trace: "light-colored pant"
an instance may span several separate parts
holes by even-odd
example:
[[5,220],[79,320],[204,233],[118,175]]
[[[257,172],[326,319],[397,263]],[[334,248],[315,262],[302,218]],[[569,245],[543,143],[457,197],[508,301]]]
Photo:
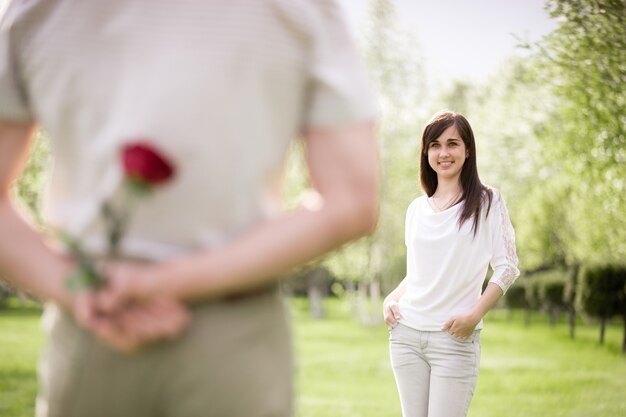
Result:
[[465,417],[467,413],[477,380],[480,357],[480,332],[476,330],[468,340],[460,340],[443,331],[419,331],[398,323],[390,332],[390,352],[391,362],[399,393],[403,417]]
[[263,293],[225,300],[211,301],[192,306],[192,323],[178,339],[155,344],[132,354],[117,353],[101,343],[75,323],[71,316],[51,306],[47,311],[46,323],[48,339],[40,369],[41,386],[37,407],[37,417],[284,417],[292,416],[292,368],[290,330],[283,301],[274,290]]

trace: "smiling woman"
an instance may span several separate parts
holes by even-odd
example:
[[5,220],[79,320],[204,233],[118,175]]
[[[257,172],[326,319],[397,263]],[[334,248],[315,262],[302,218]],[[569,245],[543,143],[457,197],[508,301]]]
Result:
[[[478,176],[474,135],[468,121],[461,114],[444,112],[435,115],[426,126],[422,137],[420,173],[421,184],[426,195],[415,199],[408,208],[406,220],[407,274],[398,287],[387,296],[383,307],[385,323],[390,327],[390,352],[404,417],[461,417],[467,414],[476,383],[480,358],[480,331],[483,326],[482,318],[504,293],[519,275],[514,234],[503,199],[498,193],[482,184]],[[495,270],[485,292],[480,294],[489,265]]]
[[[469,154],[465,147],[464,143],[459,134],[455,125],[451,125],[438,137],[427,144],[427,154],[429,166],[436,172],[437,176],[450,179],[457,179]],[[450,200],[445,208],[449,207],[456,200]],[[430,201],[435,202],[435,197],[433,194]],[[459,197],[459,192],[454,196]]]
[[490,207],[493,196],[492,191],[483,185],[478,175],[476,157],[476,146],[473,131],[465,116],[451,112],[443,112],[434,116],[426,127],[423,134],[420,173],[421,184],[429,199],[429,204],[439,205],[446,201],[445,209],[464,200],[463,208],[459,220],[459,225],[473,217],[473,230],[477,230],[479,219],[479,213],[485,197]]

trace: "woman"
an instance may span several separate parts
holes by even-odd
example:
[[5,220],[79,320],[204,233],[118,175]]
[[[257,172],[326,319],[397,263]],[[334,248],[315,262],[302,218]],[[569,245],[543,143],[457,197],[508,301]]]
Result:
[[[462,417],[467,413],[477,379],[480,351],[479,333],[485,313],[492,307],[519,275],[514,233],[504,201],[498,192],[483,185],[478,177],[474,136],[468,121],[462,115],[451,112],[442,112],[434,116],[424,129],[421,146],[420,179],[425,195],[415,199],[407,209],[405,239],[407,250],[407,275],[385,299],[383,310],[385,323],[390,327],[390,354],[404,417]],[[493,269],[493,275],[481,296],[481,290],[489,264]]]

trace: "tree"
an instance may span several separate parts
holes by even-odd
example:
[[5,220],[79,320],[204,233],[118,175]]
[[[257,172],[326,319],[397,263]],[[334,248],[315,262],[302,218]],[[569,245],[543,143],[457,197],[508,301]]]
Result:
[[598,267],[588,267],[582,270],[579,282],[578,300],[581,310],[591,317],[597,317],[600,321],[600,333],[599,338],[600,344],[603,344],[605,335],[606,321],[617,315],[622,315],[624,319],[624,340],[622,348],[623,352],[626,352],[626,268],[613,266],[600,266]]
[[529,278],[524,281],[523,285],[525,290],[525,295],[527,306],[525,322],[526,325],[530,325],[532,312],[538,310],[541,306],[541,301],[539,293],[539,283],[537,279]]
[[26,212],[32,215],[35,222],[39,225],[43,227],[41,217],[41,199],[43,181],[50,154],[49,145],[49,140],[41,130],[37,132],[34,144],[29,157],[26,168],[22,175],[16,182],[13,187],[13,192],[19,204],[23,205]]
[[509,318],[513,317],[512,316],[513,310],[518,309],[522,309],[527,310],[529,307],[525,295],[525,290],[524,286],[519,284],[519,283],[510,287],[504,297],[504,303],[509,312]]
[[557,100],[549,124],[544,125],[545,130],[539,138],[544,150],[544,161],[550,165],[559,185],[568,195],[562,221],[568,231],[566,243],[567,264],[608,262],[622,264],[626,258],[626,229],[614,226],[626,223],[626,101],[624,94],[626,87],[626,4],[623,0],[549,0],[546,8],[554,18],[559,19],[559,27],[535,46],[538,59],[536,70],[537,81],[545,85]]
[[535,275],[534,279],[538,280],[539,287],[538,291],[542,306],[549,316],[549,321],[551,326],[554,326],[560,313],[567,310],[567,306],[565,300],[565,290],[567,283],[567,275],[564,271],[558,270],[549,270],[551,271],[542,272]]

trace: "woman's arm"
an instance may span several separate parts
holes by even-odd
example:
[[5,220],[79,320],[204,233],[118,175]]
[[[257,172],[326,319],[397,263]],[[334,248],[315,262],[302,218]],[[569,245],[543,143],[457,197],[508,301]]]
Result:
[[401,317],[398,305],[400,298],[404,295],[406,288],[406,282],[407,278],[405,277],[398,285],[385,299],[383,303],[383,315],[385,324],[389,326],[395,326],[397,322]]
[[518,262],[515,245],[515,235],[504,200],[498,192],[494,191],[494,206],[491,210],[488,219],[491,236],[491,251],[492,255],[490,263],[494,272],[487,287],[476,305],[469,313],[453,317],[444,324],[443,330],[448,332],[457,337],[464,338],[469,337],[485,314],[493,307],[519,275]]
[[516,250],[515,234],[504,199],[499,192],[494,191],[495,203],[489,219],[492,232],[491,241],[491,245],[492,257],[490,262],[493,272],[490,282],[499,286],[504,294],[520,274],[518,267],[519,262]]
[[275,280],[294,267],[317,257],[351,240],[372,232],[376,225],[378,214],[378,158],[373,123],[366,123],[338,129],[316,129],[305,133],[307,163],[313,188],[320,196],[319,207],[300,207],[257,225],[230,243],[168,262],[144,266],[126,265],[109,276],[110,287],[101,297],[103,307],[112,308],[127,299],[151,297],[163,295],[185,300],[220,297],[233,293],[249,290]]
[[478,324],[484,316],[497,302],[503,294],[503,292],[497,284],[489,283],[476,305],[469,313],[455,316],[447,321],[442,328],[442,330],[447,332],[454,336],[462,339],[467,338],[472,334]]

